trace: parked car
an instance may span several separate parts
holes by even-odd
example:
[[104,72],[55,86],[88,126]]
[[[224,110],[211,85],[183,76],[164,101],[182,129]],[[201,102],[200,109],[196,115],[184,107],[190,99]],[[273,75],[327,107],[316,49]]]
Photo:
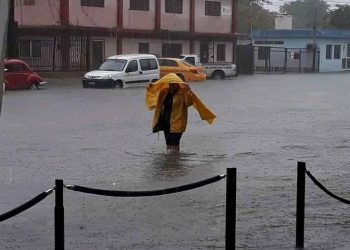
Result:
[[128,55],[117,55],[109,57],[103,62],[99,69],[86,73],[83,78],[82,81],[83,88],[93,87],[102,88],[115,88],[118,86],[122,88],[140,86],[144,86],[159,79],[160,73],[158,62],[154,55],[144,54],[130,54]]
[[175,58],[158,58],[158,60],[160,67],[160,76],[162,77],[166,75],[166,74],[173,73],[177,74],[181,79],[187,82],[190,81],[202,81],[206,80],[206,75],[204,72],[204,68],[195,66],[181,59]]
[[236,65],[231,63],[222,62],[208,63],[201,63],[198,55],[188,55],[184,54],[180,56],[180,58],[191,64],[195,66],[202,66],[205,68],[205,72],[208,78],[223,79],[227,77],[233,77],[238,76],[237,69]]
[[5,89],[10,90],[29,89],[34,86],[37,88],[47,84],[47,82],[43,80],[40,76],[31,69],[24,61],[16,59],[8,59],[10,60],[5,60],[4,65],[4,77]]

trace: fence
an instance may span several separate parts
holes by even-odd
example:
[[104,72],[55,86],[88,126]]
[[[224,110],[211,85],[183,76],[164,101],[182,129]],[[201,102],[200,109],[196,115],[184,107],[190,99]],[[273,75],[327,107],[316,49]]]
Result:
[[86,187],[75,185],[64,185],[63,180],[55,180],[55,187],[44,192],[16,208],[1,215],[0,216],[0,222],[7,220],[21,213],[42,201],[55,190],[54,225],[55,223],[55,250],[64,250],[64,210],[63,193],[64,187],[69,190],[91,194],[115,197],[142,197],[166,195],[190,190],[214,183],[226,178],[226,239],[225,241],[226,249],[235,250],[236,211],[236,178],[237,172],[235,168],[227,169],[227,175],[220,175],[204,180],[181,186],[159,190],[145,191],[127,191],[105,190]]
[[[39,39],[32,39],[28,38],[19,40],[19,59],[23,60],[29,64],[33,70],[38,71],[64,71],[63,67],[62,52],[62,45],[61,40],[59,36],[55,36],[55,37],[38,40]],[[88,52],[89,48],[89,39],[85,36],[71,36],[69,39],[69,47],[67,50],[67,62],[66,69],[69,71],[84,71],[88,69],[89,65],[89,56]]]
[[299,73],[304,72],[308,73],[313,72],[319,72],[319,51],[316,49],[294,48],[284,48],[272,47],[260,46],[258,47],[253,47],[254,53],[254,73],[280,73],[295,72]]
[[[0,215],[0,223],[17,215],[39,203],[55,190],[54,225],[55,223],[55,250],[64,250],[64,211],[63,192],[64,188],[73,191],[98,195],[116,197],[142,197],[166,195],[190,190],[214,183],[226,178],[226,230],[225,245],[226,249],[234,250],[236,242],[236,201],[237,179],[237,172],[236,168],[229,168],[226,175],[220,175],[204,180],[181,186],[159,190],[145,191],[127,191],[105,190],[75,185],[65,185],[63,180],[55,180],[55,187],[44,192],[16,208],[10,211]],[[304,231],[305,209],[305,176],[307,175],[313,182],[317,186],[328,195],[346,204],[350,204],[349,200],[340,197],[332,193],[317,180],[306,168],[306,163],[302,162],[298,162],[297,173],[297,191],[296,214],[296,248],[304,248]]]

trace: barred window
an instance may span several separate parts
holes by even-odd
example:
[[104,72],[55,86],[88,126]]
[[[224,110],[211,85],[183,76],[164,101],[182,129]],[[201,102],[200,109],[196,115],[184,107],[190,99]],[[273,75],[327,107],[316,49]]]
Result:
[[139,43],[138,48],[139,53],[142,54],[148,54],[149,52],[149,43]]
[[206,1],[205,4],[205,15],[208,16],[221,16],[221,2],[211,1]]

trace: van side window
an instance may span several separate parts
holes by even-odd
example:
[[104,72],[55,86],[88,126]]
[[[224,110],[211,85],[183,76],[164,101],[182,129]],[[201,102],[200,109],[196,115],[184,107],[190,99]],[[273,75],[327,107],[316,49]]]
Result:
[[149,70],[153,70],[158,69],[158,67],[157,63],[155,59],[139,59],[140,63],[141,69],[145,71]]
[[133,61],[130,61],[127,67],[126,72],[133,72],[138,71],[138,64],[136,60],[131,60]]

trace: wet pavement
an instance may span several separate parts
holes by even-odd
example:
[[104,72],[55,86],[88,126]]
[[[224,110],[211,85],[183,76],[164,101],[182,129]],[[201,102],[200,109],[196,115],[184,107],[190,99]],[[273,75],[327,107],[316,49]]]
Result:
[[[53,79],[46,90],[6,92],[4,99],[3,113],[0,118],[0,214],[13,208],[54,185],[54,180],[62,178],[66,184],[73,184],[106,189],[129,190],[148,190],[166,188],[193,182],[224,173],[228,167],[236,167],[238,171],[237,218],[237,249],[294,249],[295,237],[296,161],[305,161],[309,170],[329,189],[340,196],[350,199],[350,74],[296,74],[292,75],[266,75],[244,76],[234,79],[191,84],[192,88],[218,116],[216,123],[210,126],[200,120],[194,109],[190,111],[188,128],[182,139],[182,152],[177,156],[166,154],[162,134],[149,136],[152,113],[145,110],[144,103],[144,89],[82,89],[78,79],[68,78],[63,80]],[[221,181],[192,191],[165,196],[142,198],[117,198],[96,196],[65,190],[64,197],[65,211],[66,249],[224,249],[225,221],[225,181]],[[350,230],[349,205],[343,204],[327,196],[307,178],[306,198],[305,249],[348,249]],[[53,220],[54,194],[22,214],[0,224],[0,249],[54,249],[54,233]]]

